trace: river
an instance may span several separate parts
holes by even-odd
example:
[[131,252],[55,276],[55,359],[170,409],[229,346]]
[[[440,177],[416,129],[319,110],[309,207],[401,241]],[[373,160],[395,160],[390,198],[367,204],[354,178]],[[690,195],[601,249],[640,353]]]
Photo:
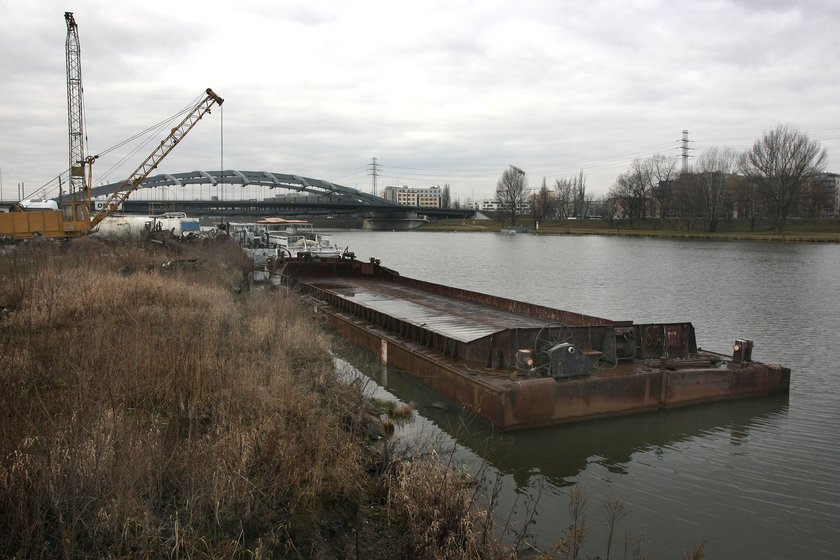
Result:
[[402,372],[371,366],[372,361],[355,364],[376,381],[379,393],[416,403],[417,417],[398,437],[429,437],[456,448],[455,461],[477,471],[483,465],[487,476],[500,482],[499,522],[519,531],[536,502],[532,541],[545,548],[558,540],[571,521],[567,503],[570,489],[576,486],[584,493],[589,532],[585,554],[604,554],[604,501],[622,499],[628,513],[619,527],[619,545],[611,557],[624,558],[623,539],[642,540],[642,550],[656,558],[679,558],[696,543],[705,543],[708,559],[840,558],[840,311],[840,245],[695,241],[589,236],[549,236],[455,233],[336,231],[335,238],[362,259],[372,257],[407,276],[602,317],[643,322],[693,322],[699,347],[728,353],[735,338],[754,339],[753,359],[784,364],[792,369],[791,395],[727,403],[501,435],[477,420],[467,421],[452,407],[440,411],[442,399]]

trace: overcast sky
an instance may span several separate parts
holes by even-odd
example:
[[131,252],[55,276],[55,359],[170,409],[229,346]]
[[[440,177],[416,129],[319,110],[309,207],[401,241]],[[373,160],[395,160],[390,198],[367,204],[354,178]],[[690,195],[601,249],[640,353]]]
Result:
[[[490,197],[502,172],[510,163],[525,170],[531,187],[584,172],[590,192],[603,195],[634,158],[663,153],[678,158],[682,130],[688,129],[694,155],[712,146],[748,149],[756,138],[779,123],[796,126],[829,151],[829,171],[840,172],[840,75],[836,63],[840,48],[840,4],[836,0],[646,1],[341,1],[240,0],[233,2],[135,0],[105,1],[0,0],[0,165],[4,198],[13,198],[20,181],[31,191],[67,169],[67,137],[64,11],[73,11],[79,27],[89,153],[98,154],[182,109],[209,86],[225,99],[224,108],[203,120],[163,163],[160,172],[227,169],[262,170],[312,177],[371,191],[371,157],[381,163],[379,187],[396,184],[418,187],[450,183],[454,198]],[[105,155],[94,167],[94,182],[122,180],[151,152],[151,145],[106,176],[126,150]]]

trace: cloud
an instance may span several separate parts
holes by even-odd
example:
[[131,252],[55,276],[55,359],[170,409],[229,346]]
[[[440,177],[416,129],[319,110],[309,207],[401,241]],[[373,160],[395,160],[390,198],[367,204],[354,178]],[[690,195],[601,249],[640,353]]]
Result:
[[[226,167],[294,173],[364,187],[371,183],[366,167],[375,155],[384,169],[379,185],[395,182],[417,186],[450,183],[456,196],[490,196],[501,171],[510,163],[527,170],[533,184],[585,171],[591,189],[602,195],[633,159],[659,152],[676,156],[681,131],[688,128],[697,148],[723,146],[747,147],[764,131],[783,121],[800,127],[828,147],[831,165],[840,167],[837,95],[838,79],[831,70],[837,47],[838,8],[828,2],[711,1],[677,5],[658,0],[572,2],[510,1],[401,3],[370,0],[356,2],[255,0],[211,6],[195,1],[129,0],[111,5],[82,0],[73,6],[81,38],[88,130],[92,151],[102,151],[175,112],[209,86],[226,98],[225,106],[199,125],[162,165],[167,172]],[[39,3],[3,0],[0,70],[5,78],[0,87],[0,164],[6,184],[46,182],[67,166],[63,7],[52,1]],[[115,173],[132,171],[140,156]],[[223,156],[220,128],[224,122]]]

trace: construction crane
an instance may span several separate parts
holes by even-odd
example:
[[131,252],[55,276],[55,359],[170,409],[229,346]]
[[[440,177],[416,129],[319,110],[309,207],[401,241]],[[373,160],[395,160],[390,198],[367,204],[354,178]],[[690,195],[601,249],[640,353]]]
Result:
[[66,49],[67,104],[68,110],[69,152],[69,191],[72,199],[88,191],[89,183],[86,178],[86,163],[89,169],[94,158],[89,161],[85,160],[86,146],[86,137],[84,133],[84,113],[81,68],[81,58],[78,28],[72,12],[65,12],[64,16],[67,28]]
[[0,237],[11,237],[15,239],[28,239],[33,237],[64,238],[86,235],[125,201],[195,125],[216,104],[221,105],[224,101],[209,88],[205,90],[205,95],[170,132],[144,161],[107,199],[98,213],[90,218],[92,171],[92,165],[96,157],[85,155],[84,113],[80,50],[77,24],[71,12],[64,12],[67,29],[66,49],[69,147],[69,195],[67,200],[62,200],[60,210],[42,209],[26,210],[19,203],[13,212],[0,213]]
[[224,100],[214,93],[212,89],[206,88],[205,96],[163,140],[160,144],[120,186],[113,192],[109,196],[103,204],[101,210],[91,219],[90,228],[94,227],[115,210],[137,189],[142,182],[174,148],[204,115],[209,113],[214,104],[221,106]]

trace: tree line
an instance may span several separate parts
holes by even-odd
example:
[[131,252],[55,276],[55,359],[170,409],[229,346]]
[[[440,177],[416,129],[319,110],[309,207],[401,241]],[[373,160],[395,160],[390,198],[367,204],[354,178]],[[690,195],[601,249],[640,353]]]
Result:
[[593,205],[593,195],[587,191],[585,174],[581,171],[577,177],[556,179],[551,189],[544,177],[540,189],[533,193],[529,190],[525,172],[515,166],[508,166],[497,183],[496,198],[502,211],[510,218],[512,226],[516,224],[516,217],[524,207],[528,207],[536,223],[546,219],[561,219],[578,218],[583,219],[589,216],[590,210]]
[[525,172],[513,165],[505,170],[497,182],[496,195],[500,208],[514,225],[523,208],[529,205],[535,222],[547,219],[585,218],[591,216],[594,206],[605,219],[634,221],[641,219],[683,219],[690,230],[702,225],[709,232],[717,232],[719,220],[733,217],[748,218],[753,229],[757,219],[768,219],[776,231],[783,231],[785,222],[794,212],[815,217],[836,203],[825,196],[825,191],[814,179],[825,170],[828,157],[826,151],[804,133],[788,125],[779,125],[756,140],[750,149],[742,154],[730,148],[711,148],[699,154],[691,166],[684,165],[680,170],[674,157],[659,154],[633,160],[627,170],[619,175],[603,200],[595,201],[586,188],[584,172],[570,179],[556,179],[551,188],[543,178],[541,188],[532,193],[528,188]]

